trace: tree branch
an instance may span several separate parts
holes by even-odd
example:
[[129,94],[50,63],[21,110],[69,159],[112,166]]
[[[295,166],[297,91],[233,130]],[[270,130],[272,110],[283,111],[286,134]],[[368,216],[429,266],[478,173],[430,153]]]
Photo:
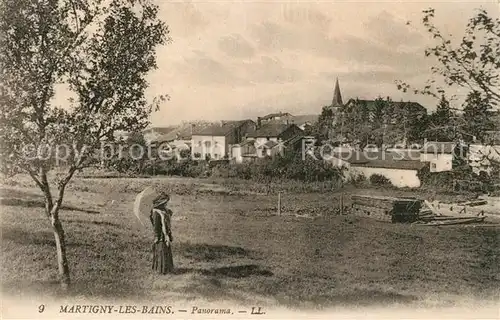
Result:
[[59,210],[61,207],[64,196],[65,188],[73,176],[78,167],[74,166],[74,165],[69,168],[67,175],[58,183],[58,193],[56,201],[50,212],[50,214],[54,219],[58,219]]

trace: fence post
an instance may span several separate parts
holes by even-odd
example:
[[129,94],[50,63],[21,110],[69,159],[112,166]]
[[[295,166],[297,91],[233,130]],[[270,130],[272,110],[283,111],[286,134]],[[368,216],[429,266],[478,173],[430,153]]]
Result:
[[344,206],[344,194],[342,191],[341,195],[341,199],[340,204],[341,208],[340,212],[342,216],[345,213],[343,212]]
[[281,216],[281,192],[278,192],[278,215]]

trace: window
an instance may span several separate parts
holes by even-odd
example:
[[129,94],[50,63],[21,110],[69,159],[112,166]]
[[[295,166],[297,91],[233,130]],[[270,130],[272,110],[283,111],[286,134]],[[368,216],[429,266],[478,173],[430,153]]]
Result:
[[211,146],[211,142],[209,141],[205,141],[205,146],[206,148],[210,148]]
[[200,141],[198,141],[198,147],[201,147],[202,146],[202,142]]
[[431,169],[434,169],[435,171],[436,167],[436,163],[431,163]]
[[214,154],[214,158],[217,159],[219,159],[219,155],[218,154]]

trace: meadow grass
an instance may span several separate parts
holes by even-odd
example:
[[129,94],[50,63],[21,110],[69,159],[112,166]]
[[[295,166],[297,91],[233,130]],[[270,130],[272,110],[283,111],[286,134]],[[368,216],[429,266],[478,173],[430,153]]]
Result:
[[[500,284],[500,227],[451,227],[441,228],[378,222],[372,219],[337,215],[330,208],[338,207],[339,192],[345,192],[347,203],[352,192],[383,194],[385,190],[365,190],[353,189],[304,193],[282,190],[283,216],[276,216],[276,194],[252,191],[241,182],[232,187],[217,181],[177,178],[152,178],[76,179],[69,185],[64,209],[61,214],[67,238],[68,254],[73,284],[69,292],[62,292],[56,282],[56,267],[55,246],[49,223],[43,214],[41,193],[23,178],[19,178],[12,182],[5,183],[2,190],[2,285],[4,294],[16,296],[29,294],[46,297],[107,297],[151,301],[179,300],[188,301],[196,299],[286,306],[296,308],[317,308],[340,305],[357,306],[397,304],[411,305],[452,304],[465,298],[487,301],[498,299]],[[150,229],[139,224],[132,213],[132,205],[136,194],[149,184],[168,191],[172,194],[175,274],[161,276],[150,271],[152,234]],[[311,212],[308,218],[296,217],[295,212]],[[397,195],[408,195],[412,191],[400,190]]]

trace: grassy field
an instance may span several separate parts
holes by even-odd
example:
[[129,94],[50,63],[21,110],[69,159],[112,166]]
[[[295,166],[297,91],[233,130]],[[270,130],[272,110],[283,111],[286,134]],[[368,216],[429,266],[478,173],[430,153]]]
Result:
[[[498,301],[500,290],[500,227],[461,226],[435,227],[384,223],[365,218],[337,215],[339,192],[283,193],[284,216],[276,216],[276,196],[240,183],[231,188],[218,182],[179,178],[151,179],[77,179],[69,187],[62,218],[67,237],[68,252],[73,284],[68,295],[72,297],[117,298],[151,301],[179,300],[188,301],[199,299],[308,309],[336,306],[404,305],[417,306],[445,306],[470,301]],[[68,294],[60,292],[56,281],[55,245],[48,221],[43,215],[41,194],[22,177],[2,186],[2,277],[3,293],[10,296],[31,295],[56,298]],[[155,275],[150,269],[152,233],[138,223],[131,212],[135,194],[151,183],[172,193],[174,243],[173,248],[176,273],[164,276]],[[350,193],[384,194],[384,190],[347,189],[346,204]],[[307,213],[308,217],[296,217],[296,212]],[[410,191],[397,191],[401,195],[409,195]]]

